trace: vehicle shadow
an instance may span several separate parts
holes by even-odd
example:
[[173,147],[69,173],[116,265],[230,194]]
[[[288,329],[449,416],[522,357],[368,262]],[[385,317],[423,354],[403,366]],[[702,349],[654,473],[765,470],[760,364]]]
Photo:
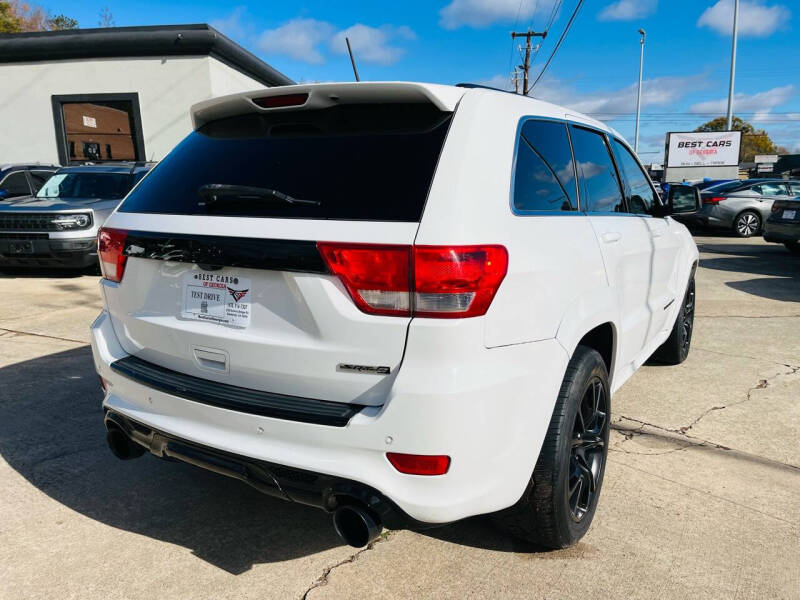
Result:
[[700,257],[699,266],[706,269],[729,272],[738,276],[745,274],[760,276],[746,281],[738,280],[726,281],[725,285],[734,289],[761,297],[778,300],[796,302],[800,301],[800,260],[786,251],[782,246],[750,243],[699,243],[698,248],[703,255],[714,254],[720,256]]
[[[284,561],[343,545],[333,530],[330,517],[317,509],[273,499],[238,481],[177,462],[169,462],[146,455],[136,460],[120,461],[111,454],[106,445],[102,421],[101,394],[88,345],[0,368],[0,456],[17,472],[46,495],[80,514],[104,524],[190,549],[194,555],[232,574],[241,574],[256,564]],[[486,519],[476,518],[419,533],[445,541],[508,552],[533,552],[538,550],[516,541],[492,528]]]
[[78,278],[87,275],[96,275],[98,270],[93,267],[85,269],[44,269],[16,267],[0,267],[0,279],[4,279],[27,278],[31,279],[52,278]]
[[148,455],[133,461],[120,461],[111,454],[105,443],[101,404],[102,398],[89,347],[81,347],[0,368],[0,455],[17,472],[51,498],[85,516],[111,526],[186,547],[197,556],[230,573],[239,574],[251,568],[253,564],[283,561],[343,545],[335,534],[329,517],[322,511],[268,497],[242,483],[182,463],[159,460]]

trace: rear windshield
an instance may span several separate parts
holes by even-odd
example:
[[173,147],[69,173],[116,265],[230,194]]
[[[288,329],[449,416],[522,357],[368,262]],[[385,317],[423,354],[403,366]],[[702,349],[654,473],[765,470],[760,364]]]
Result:
[[49,178],[35,195],[39,198],[81,198],[120,199],[124,197],[134,184],[134,176],[127,173],[73,172],[69,173],[58,173]]
[[377,105],[344,105],[326,109],[242,115],[209,123],[191,134],[179,144],[127,198],[119,210],[125,212],[200,215],[419,222],[452,114],[443,112],[428,104],[382,104]]

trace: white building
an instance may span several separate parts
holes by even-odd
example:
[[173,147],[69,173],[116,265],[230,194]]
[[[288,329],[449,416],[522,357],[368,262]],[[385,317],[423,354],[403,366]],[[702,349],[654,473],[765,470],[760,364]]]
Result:
[[0,34],[0,163],[34,162],[67,164],[91,160],[160,160],[191,130],[189,107],[196,102],[217,96],[271,86],[291,84],[291,80],[208,25],[191,25],[128,27],[12,34]]

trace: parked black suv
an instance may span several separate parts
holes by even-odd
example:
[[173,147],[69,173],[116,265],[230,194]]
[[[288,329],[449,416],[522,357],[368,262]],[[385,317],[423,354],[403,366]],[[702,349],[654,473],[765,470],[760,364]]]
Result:
[[35,195],[47,179],[57,171],[60,167],[53,165],[25,164],[2,164],[0,168],[0,201],[16,197]]

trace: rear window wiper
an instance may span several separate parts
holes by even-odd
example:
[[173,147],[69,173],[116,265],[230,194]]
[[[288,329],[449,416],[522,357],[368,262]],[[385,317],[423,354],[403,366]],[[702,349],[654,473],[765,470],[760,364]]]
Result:
[[213,203],[227,198],[234,199],[243,199],[274,200],[292,205],[319,206],[319,201],[295,198],[278,190],[268,188],[251,186],[228,184],[219,184],[215,183],[202,185],[198,190],[199,195],[206,200],[205,204]]

